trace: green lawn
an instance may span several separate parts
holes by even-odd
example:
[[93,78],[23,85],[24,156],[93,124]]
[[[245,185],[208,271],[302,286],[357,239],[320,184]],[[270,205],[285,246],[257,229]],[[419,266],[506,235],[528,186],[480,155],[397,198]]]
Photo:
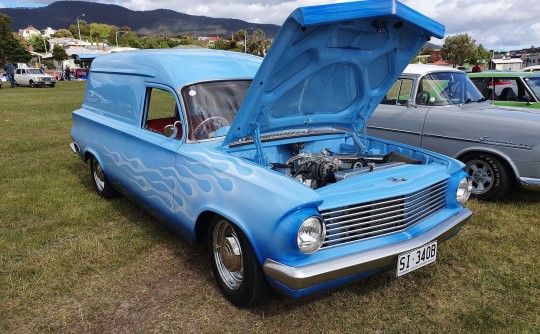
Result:
[[437,262],[397,279],[393,269],[343,288],[301,300],[294,300],[275,295],[269,303],[251,310],[237,309],[224,300],[214,283],[208,258],[205,252],[188,244],[125,198],[107,202],[94,195],[87,166],[69,149],[72,111],[81,105],[85,82],[59,82],[56,88],[1,88],[0,96],[0,333],[243,333],[247,332],[342,333],[540,333],[540,193],[516,192],[509,200],[497,203],[468,202],[475,215],[459,236],[439,246]]

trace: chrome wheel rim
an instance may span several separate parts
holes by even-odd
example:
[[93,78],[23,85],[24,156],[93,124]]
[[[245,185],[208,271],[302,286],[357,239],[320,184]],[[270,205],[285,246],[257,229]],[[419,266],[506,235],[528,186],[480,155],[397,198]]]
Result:
[[486,162],[479,160],[472,160],[467,164],[466,173],[471,177],[473,186],[472,193],[475,194],[483,194],[487,192],[492,188],[493,184],[494,174],[494,170]]
[[241,245],[237,234],[231,224],[225,221],[219,221],[216,225],[213,234],[213,252],[217,270],[222,280],[229,289],[236,290],[240,287],[243,279],[243,261]]
[[100,192],[103,191],[105,184],[104,179],[105,181],[105,176],[103,171],[99,163],[96,159],[93,159],[93,174],[94,182],[96,186]]

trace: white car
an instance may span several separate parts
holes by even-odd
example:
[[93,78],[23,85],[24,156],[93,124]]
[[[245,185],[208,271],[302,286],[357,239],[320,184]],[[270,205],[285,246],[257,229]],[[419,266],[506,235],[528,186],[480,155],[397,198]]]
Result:
[[539,72],[540,70],[540,65],[534,65],[532,66],[526,67],[520,70],[522,72]]
[[46,74],[42,69],[36,68],[17,68],[15,72],[14,78],[17,85],[24,85],[32,87],[43,86],[47,86],[54,87],[56,83],[56,77]]

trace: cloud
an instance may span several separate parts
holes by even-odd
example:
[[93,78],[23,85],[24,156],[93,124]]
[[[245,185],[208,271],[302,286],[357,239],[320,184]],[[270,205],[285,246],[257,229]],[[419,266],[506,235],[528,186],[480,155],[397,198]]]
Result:
[[[523,46],[540,45],[540,29],[537,22],[540,15],[540,8],[528,0],[479,0],[472,2],[468,0],[402,0],[403,3],[445,25],[447,36],[463,33],[469,33],[478,43],[482,43],[487,48],[501,49]],[[289,14],[297,7],[340,2],[346,2],[347,0],[203,0],[91,0],[95,2],[115,4],[134,10],[151,10],[161,8],[165,8],[192,15],[200,15],[224,18],[233,18],[255,23],[271,23],[281,25]],[[46,5],[55,0],[25,0],[18,2],[36,5]]]
[[425,1],[405,0],[405,4],[420,12],[433,18],[446,26],[446,36],[464,33],[471,35],[475,40],[488,48],[507,49],[540,44],[540,31],[534,28],[540,15],[540,8],[534,5],[528,0],[515,0],[511,1],[501,0],[483,1],[447,0],[439,0],[431,1],[427,7]]

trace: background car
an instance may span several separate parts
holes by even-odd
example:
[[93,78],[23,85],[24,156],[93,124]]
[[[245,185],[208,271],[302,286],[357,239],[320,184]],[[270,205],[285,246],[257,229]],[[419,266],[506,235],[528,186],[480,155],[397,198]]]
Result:
[[473,195],[481,199],[498,199],[505,195],[515,183],[526,189],[540,190],[540,114],[534,109],[497,107],[487,102],[465,73],[456,69],[431,65],[409,65],[384,98],[368,122],[368,134],[436,151],[457,158],[466,164],[466,172],[473,178]]
[[33,87],[43,86],[54,87],[57,81],[55,77],[47,74],[41,69],[37,68],[24,67],[22,68],[17,68],[14,77],[16,82],[18,86],[21,85]]
[[473,73],[467,75],[486,99],[496,105],[507,106],[521,107],[540,108],[540,73],[489,71]]
[[219,289],[235,306],[252,306],[267,298],[270,287],[292,297],[301,297],[352,282],[392,266],[398,277],[436,260],[438,245],[459,232],[471,213],[464,205],[470,194],[470,180],[459,161],[427,150],[360,134],[378,102],[430,36],[443,37],[445,27],[394,0],[368,0],[299,8],[286,19],[265,59],[241,53],[202,49],[140,50],[100,56],[93,61],[86,83],[86,92],[81,108],[73,112],[72,150],[90,166],[90,177],[98,196],[111,199],[119,192],[143,206],[193,243],[207,244],[211,255],[212,268]]
[[524,68],[519,71],[523,72],[539,72],[540,70],[540,65],[532,65],[534,66],[529,66]]

